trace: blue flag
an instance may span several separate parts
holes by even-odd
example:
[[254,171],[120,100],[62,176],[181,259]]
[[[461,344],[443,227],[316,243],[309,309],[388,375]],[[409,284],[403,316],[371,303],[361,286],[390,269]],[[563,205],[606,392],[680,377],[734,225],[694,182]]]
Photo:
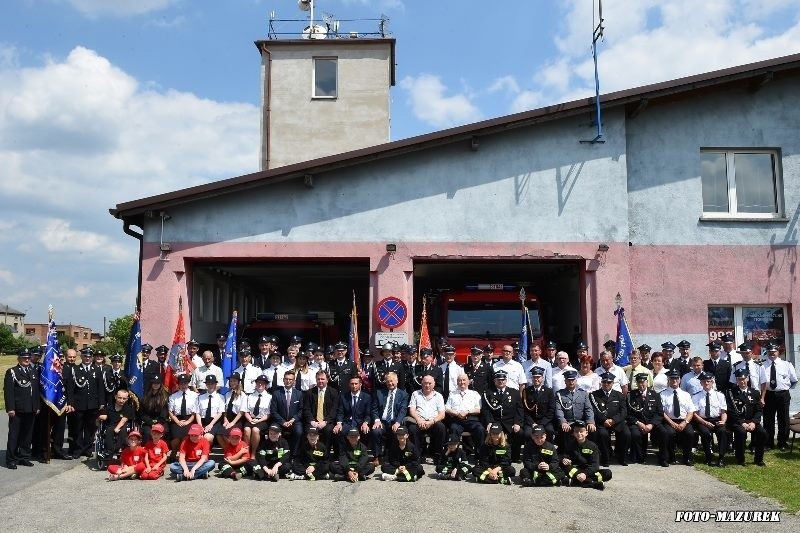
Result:
[[129,390],[139,398],[143,398],[144,390],[143,368],[144,364],[142,350],[141,333],[141,329],[138,315],[135,315],[131,330],[128,349],[126,354],[125,369],[125,373],[129,382]]
[[522,325],[519,340],[518,354],[519,362],[527,360],[528,356],[529,346],[528,323],[528,314],[527,309],[523,304],[522,309]]
[[630,364],[629,356],[633,349],[633,343],[624,314],[624,308],[620,307],[613,313],[617,316],[617,337],[614,358],[616,366],[626,366]]
[[228,332],[224,351],[221,355],[221,361],[223,377],[223,383],[220,392],[223,395],[227,393],[228,389],[226,385],[228,379],[236,367],[235,363],[236,359],[237,333],[238,312],[234,309]]
[[62,376],[62,366],[61,361],[58,355],[59,346],[58,346],[55,322],[52,317],[52,306],[50,309],[50,318],[45,355],[40,376],[40,391],[42,399],[53,411],[60,416],[63,412],[66,406],[66,401]]

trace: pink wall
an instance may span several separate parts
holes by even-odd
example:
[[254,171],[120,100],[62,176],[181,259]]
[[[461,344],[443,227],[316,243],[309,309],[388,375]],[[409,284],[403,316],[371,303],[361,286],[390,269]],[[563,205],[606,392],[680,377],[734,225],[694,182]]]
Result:
[[[335,247],[321,246],[317,243],[173,243],[169,261],[159,261],[159,244],[145,243],[143,261],[142,314],[143,339],[153,345],[170,344],[175,330],[178,297],[183,296],[187,338],[191,336],[188,295],[192,260],[250,260],[324,258],[339,259],[370,258],[370,310],[360,310],[371,317],[371,333],[381,330],[374,318],[374,305],[387,296],[396,296],[406,302],[413,317],[413,259],[421,259],[449,261],[487,259],[507,260],[578,261],[585,266],[585,284],[582,296],[585,339],[595,351],[606,338],[615,336],[616,324],[612,313],[616,294],[620,293],[626,306],[631,300],[629,273],[629,248],[627,243],[608,243],[610,250],[601,254],[597,242],[583,243],[397,243],[397,252],[391,255],[385,251],[386,242],[339,242]],[[412,321],[408,320],[396,331],[404,331],[413,339]]]
[[[767,246],[680,245],[676,246],[635,246],[630,248],[631,291],[636,330],[650,334],[682,332],[699,334],[707,332],[707,305],[712,304],[790,304],[798,298],[796,271],[797,247]],[[792,325],[796,317],[794,309],[789,306],[789,333],[793,330]]]

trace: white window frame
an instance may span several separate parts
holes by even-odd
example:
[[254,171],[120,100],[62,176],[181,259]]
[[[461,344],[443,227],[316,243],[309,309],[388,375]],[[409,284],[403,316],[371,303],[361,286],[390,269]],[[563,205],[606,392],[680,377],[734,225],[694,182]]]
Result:
[[[338,57],[334,56],[320,56],[312,58],[312,84],[311,91],[312,99],[321,99],[334,100],[338,98],[339,90],[339,79]],[[316,64],[317,60],[333,60],[336,66],[335,87],[335,95],[316,95]]]
[[[780,150],[776,148],[730,148],[709,147],[701,148],[700,153],[720,153],[725,155],[726,165],[726,172],[728,187],[728,212],[703,212],[701,220],[750,220],[754,221],[765,220],[786,220],[784,209],[782,171]],[[772,156],[773,166],[773,177],[776,194],[776,211],[772,213],[739,213],[736,191],[734,156],[738,154],[768,154]],[[701,173],[701,188],[703,178]]]
[[779,307],[783,309],[783,329],[785,336],[784,343],[786,350],[786,359],[790,361],[789,355],[794,353],[794,347],[791,342],[793,334],[789,332],[788,323],[788,310],[787,305],[778,303],[768,304],[742,304],[720,303],[709,303],[706,308],[717,307],[729,307],[734,309],[734,332],[736,346],[744,342],[743,308],[768,308]]

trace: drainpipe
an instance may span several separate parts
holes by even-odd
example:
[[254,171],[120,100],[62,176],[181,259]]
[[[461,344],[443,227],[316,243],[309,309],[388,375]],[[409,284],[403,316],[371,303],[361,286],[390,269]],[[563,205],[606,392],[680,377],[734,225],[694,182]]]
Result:
[[265,145],[264,149],[265,153],[265,166],[263,170],[268,170],[270,167],[270,134],[271,130],[270,126],[271,114],[271,82],[272,56],[271,52],[266,45],[262,45],[262,52],[266,54],[268,58],[267,63],[267,78],[266,82],[267,86],[266,91],[265,108],[264,112],[265,116],[265,136],[264,141]]
[[141,308],[142,273],[143,249],[143,233],[138,233],[132,230],[129,222],[125,219],[123,229],[124,233],[133,237],[139,241],[139,256],[138,265],[137,288],[137,294],[135,307],[137,311]]

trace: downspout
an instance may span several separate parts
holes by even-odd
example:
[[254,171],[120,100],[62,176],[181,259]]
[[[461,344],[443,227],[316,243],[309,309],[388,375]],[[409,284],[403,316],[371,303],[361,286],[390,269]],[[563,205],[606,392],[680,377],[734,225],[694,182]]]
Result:
[[139,241],[139,256],[138,265],[137,288],[137,294],[135,306],[138,312],[141,308],[142,275],[143,247],[143,233],[141,234],[131,230],[131,225],[126,219],[124,222],[123,229],[124,233],[133,237]]
[[266,45],[262,45],[262,52],[266,54],[268,58],[267,63],[266,98],[264,103],[265,105],[265,136],[264,140],[265,146],[265,165],[263,170],[269,170],[270,166],[270,137],[271,129],[270,125],[271,117],[271,82],[272,56],[271,52]]

